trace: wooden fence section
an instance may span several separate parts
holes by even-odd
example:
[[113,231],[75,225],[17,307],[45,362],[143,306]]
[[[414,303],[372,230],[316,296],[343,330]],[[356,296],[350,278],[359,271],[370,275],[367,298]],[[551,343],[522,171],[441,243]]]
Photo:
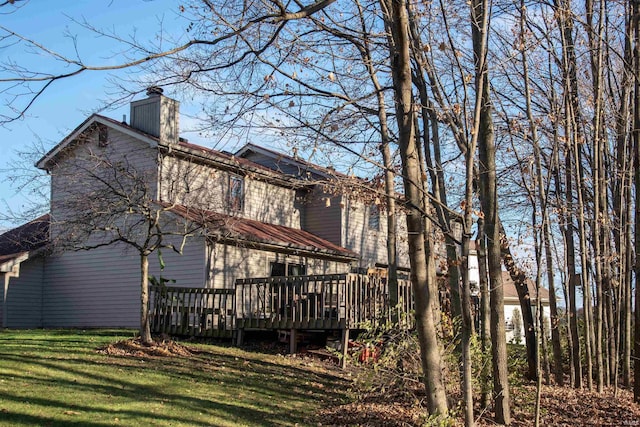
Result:
[[[241,279],[236,280],[236,328],[242,329],[358,329],[367,324],[375,326],[390,319],[391,313],[389,305],[387,279],[372,276],[353,274],[299,276]],[[409,313],[413,308],[413,296],[409,282],[399,280],[400,312]],[[403,318],[410,319],[410,315]]]
[[185,288],[180,287],[150,286],[150,307],[151,327],[153,333],[165,333],[171,335],[181,335],[201,337],[232,337],[235,325],[234,306],[235,291],[230,289]]

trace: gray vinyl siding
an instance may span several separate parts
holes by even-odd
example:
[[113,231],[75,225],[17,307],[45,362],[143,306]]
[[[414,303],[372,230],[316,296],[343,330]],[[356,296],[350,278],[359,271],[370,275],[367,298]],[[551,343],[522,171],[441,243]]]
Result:
[[305,205],[304,223],[303,228],[307,231],[340,246],[344,246],[342,231],[342,197],[330,195],[324,192],[317,186],[308,196]]
[[[120,244],[85,251],[69,252],[49,257],[46,266],[47,281],[44,290],[43,314],[45,327],[138,327],[140,308],[140,259],[136,252]],[[166,250],[162,252],[166,267],[161,276],[178,281],[174,285],[189,287],[202,287],[204,283],[204,238],[196,237],[186,245],[182,256]],[[150,274],[160,276],[157,255],[152,253],[149,257]]]
[[[14,328],[37,328],[42,326],[42,294],[43,272],[44,261],[42,257],[36,257],[23,262],[20,266],[20,272],[19,277],[12,277],[9,282],[7,301],[7,323],[3,327]],[[2,304],[0,304],[0,320],[3,319]],[[3,293],[0,293],[0,301],[3,297]]]
[[262,222],[300,229],[301,225],[301,207],[297,199],[295,190],[278,186],[262,181],[252,180],[245,178],[245,204],[242,216]]
[[[347,200],[342,213],[343,226],[342,231],[342,239],[344,247],[360,254],[360,267],[367,268],[380,264],[388,265],[387,246],[387,216],[385,210],[380,210],[380,221],[378,230],[370,229],[368,223],[370,206],[358,201]],[[406,218],[403,213],[398,212],[396,221],[397,251],[398,267],[409,268],[406,228]]]
[[109,170],[99,163],[99,159],[106,160],[111,163],[123,163],[133,175],[145,181],[145,189],[150,199],[157,199],[157,150],[146,143],[109,127],[108,132],[107,146],[98,145],[98,130],[82,136],[83,142],[74,147],[71,151],[61,154],[51,170],[51,235],[53,240],[57,236],[58,224],[62,224],[69,214],[77,209],[79,204],[83,202],[82,195],[95,188],[99,185],[97,179],[89,175],[85,170],[90,170],[94,173],[101,173],[109,178]]
[[357,201],[347,200],[342,213],[344,227],[343,228],[343,242],[344,247],[360,254],[360,263],[359,267],[373,267],[376,263],[387,264],[386,232],[387,226],[383,213],[381,211],[379,229],[375,230],[369,229],[368,220],[369,206]]
[[136,327],[139,323],[139,303],[140,299],[139,282],[139,261],[135,253],[124,253],[116,246],[99,248],[89,251],[70,252],[50,257],[47,261],[47,282],[44,294],[44,327]]
[[407,231],[406,216],[404,212],[398,210],[396,219],[397,227],[397,248],[398,266],[406,269],[410,268],[408,243],[407,239],[408,235]]
[[198,207],[207,210],[219,212],[224,212],[226,205],[226,188],[228,181],[228,173],[194,161],[189,158],[180,158],[167,155],[163,155],[161,163],[161,176],[159,193],[162,201],[173,202],[181,205]]
[[[211,166],[194,162],[188,158],[179,158],[171,156],[164,156],[161,165],[161,187],[160,191],[162,200],[175,202],[185,206],[191,206],[235,216],[257,220],[263,222],[297,228],[301,226],[301,213],[295,190],[259,180],[252,179],[248,176],[237,175],[229,171],[216,169]],[[244,182],[243,209],[239,211],[231,210],[228,205],[230,176],[242,177]]]
[[209,276],[208,287],[233,289],[235,285],[235,280],[240,279],[260,277],[268,277],[270,273],[271,262],[285,262],[306,265],[306,275],[325,274],[336,274],[349,272],[350,266],[346,263],[316,258],[281,253],[223,243],[211,243],[209,253],[210,258],[209,265]]

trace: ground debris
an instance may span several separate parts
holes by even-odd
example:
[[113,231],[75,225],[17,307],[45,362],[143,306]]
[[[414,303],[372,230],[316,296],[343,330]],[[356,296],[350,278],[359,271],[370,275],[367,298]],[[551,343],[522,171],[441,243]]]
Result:
[[[611,388],[601,394],[594,391],[572,389],[567,387],[543,386],[541,398],[541,412],[540,425],[547,427],[584,426],[640,426],[640,406],[634,403],[631,391],[619,388],[616,398]],[[375,398],[370,397],[356,402],[327,408],[317,414],[318,425],[327,426],[369,426],[373,427],[392,426],[424,426],[426,419],[426,409],[415,402],[394,400],[390,395],[386,401],[382,395]],[[512,427],[534,426],[535,386],[524,386],[513,389]],[[490,408],[483,411],[476,411],[476,426],[495,426]],[[464,421],[461,416],[452,421],[458,426],[464,426]]]
[[[640,426],[640,405],[633,403],[633,395],[630,390],[618,389],[616,397],[613,388],[607,388],[602,394],[584,389],[578,390],[567,387],[543,386],[541,397],[541,412],[540,425],[556,427],[563,426]],[[535,421],[533,412],[532,401],[525,406],[516,406],[513,415],[513,426],[528,426],[533,425]],[[523,387],[529,396],[535,397],[535,386]]]
[[371,401],[358,402],[327,408],[322,411],[319,415],[319,425],[326,426],[363,426],[374,427],[419,426],[424,425],[424,412],[416,406],[410,406],[406,404],[398,402],[391,402]]
[[120,341],[103,346],[97,349],[98,353],[116,356],[143,357],[173,357],[177,356],[188,357],[193,355],[193,351],[189,347],[172,340],[168,337],[163,336],[154,339],[153,343],[149,344],[144,344],[139,337],[129,339]]

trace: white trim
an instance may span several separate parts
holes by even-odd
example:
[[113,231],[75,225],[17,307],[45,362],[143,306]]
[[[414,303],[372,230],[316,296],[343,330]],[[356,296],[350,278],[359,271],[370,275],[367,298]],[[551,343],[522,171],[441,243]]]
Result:
[[2,277],[3,287],[2,314],[2,327],[7,327],[8,315],[7,307],[8,309],[7,299],[10,279],[14,277],[19,277],[21,263],[29,258],[29,253],[27,252],[20,255],[15,258],[0,264],[0,277]]
[[25,252],[17,257],[0,264],[0,273],[19,273],[15,271],[15,267],[19,267],[20,264],[25,261],[29,258],[29,252]]

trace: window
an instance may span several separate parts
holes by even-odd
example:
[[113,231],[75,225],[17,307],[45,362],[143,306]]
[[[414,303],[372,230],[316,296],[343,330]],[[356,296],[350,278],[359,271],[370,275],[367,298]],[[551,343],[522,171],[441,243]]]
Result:
[[231,174],[229,182],[229,190],[228,205],[230,210],[235,211],[242,211],[244,207],[244,181],[242,177]]
[[380,211],[378,205],[374,204],[369,206],[368,224],[368,228],[371,230],[379,230],[380,228]]
[[306,271],[305,265],[292,263],[271,262],[271,268],[270,275],[271,277],[284,276],[296,276],[305,275]]

